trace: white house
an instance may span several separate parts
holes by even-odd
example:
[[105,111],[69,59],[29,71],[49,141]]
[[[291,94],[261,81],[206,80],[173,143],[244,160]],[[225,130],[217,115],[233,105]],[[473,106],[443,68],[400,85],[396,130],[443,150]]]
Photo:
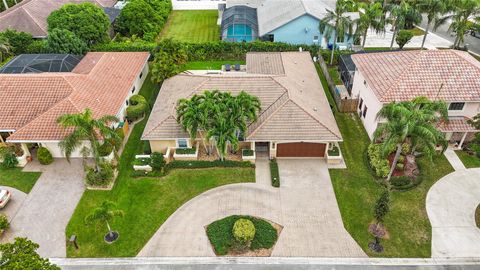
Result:
[[355,54],[351,56],[356,67],[353,81],[352,96],[359,99],[358,112],[368,134],[371,139],[375,130],[382,120],[377,118],[377,114],[384,105],[394,101],[408,101],[420,96],[424,96],[432,100],[443,100],[448,104],[448,110],[449,122],[437,127],[446,134],[447,139],[461,147],[464,142],[472,138],[474,133],[479,132],[466,122],[480,112],[480,62],[466,52],[451,50],[416,50],[414,51],[401,51]]

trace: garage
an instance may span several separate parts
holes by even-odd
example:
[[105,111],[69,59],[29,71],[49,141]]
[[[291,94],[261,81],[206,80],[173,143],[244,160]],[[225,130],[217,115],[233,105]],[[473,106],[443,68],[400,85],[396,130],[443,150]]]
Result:
[[324,157],[326,148],[326,144],[322,143],[311,143],[299,142],[297,143],[285,143],[277,144],[277,157]]

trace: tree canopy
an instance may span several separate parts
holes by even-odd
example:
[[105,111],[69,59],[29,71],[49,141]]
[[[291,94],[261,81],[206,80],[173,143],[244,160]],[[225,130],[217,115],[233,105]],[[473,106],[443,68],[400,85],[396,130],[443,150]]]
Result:
[[23,270],[27,269],[36,270],[60,270],[60,268],[55,265],[51,264],[47,259],[41,258],[39,254],[35,251],[38,249],[39,245],[25,238],[15,238],[14,242],[10,243],[0,244],[0,265],[2,269],[17,270]]
[[33,38],[31,34],[10,29],[8,29],[3,32],[0,33],[0,37],[2,37],[9,41],[8,42],[11,48],[11,52],[16,55],[20,54],[25,53],[27,52],[27,48],[33,43]]
[[154,58],[151,70],[152,80],[156,82],[160,82],[181,72],[183,66],[187,61],[187,55],[186,51],[182,45],[177,42],[170,39],[165,39],[159,43],[154,53]]
[[108,40],[108,33],[110,26],[110,20],[104,11],[99,7],[91,3],[74,4],[65,4],[59,9],[52,12],[47,19],[49,33],[55,28],[69,30],[88,45],[93,45]]
[[70,31],[65,29],[57,29],[59,28],[51,30],[47,38],[47,50],[52,53],[70,54],[81,55],[85,54],[88,50],[87,44]]

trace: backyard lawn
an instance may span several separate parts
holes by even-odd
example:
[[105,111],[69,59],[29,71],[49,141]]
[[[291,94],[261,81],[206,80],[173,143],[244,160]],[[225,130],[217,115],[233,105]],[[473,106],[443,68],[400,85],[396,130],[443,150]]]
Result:
[[[430,257],[431,251],[431,226],[425,208],[425,201],[428,190],[436,181],[454,170],[443,155],[436,157],[432,163],[425,159],[419,159],[418,163],[421,169],[421,173],[419,177],[423,180],[421,184],[412,190],[404,192],[392,192],[391,199],[390,212],[386,218],[385,223],[390,238],[382,241],[385,249],[384,253],[378,254],[371,252],[368,247],[368,243],[374,239],[368,231],[368,226],[373,220],[373,211],[374,205],[383,188],[374,178],[367,165],[365,153],[370,141],[359,118],[354,114],[348,114],[335,112],[336,119],[344,140],[341,144],[341,149],[347,164],[348,169],[331,169],[330,174],[345,227],[352,236],[369,256],[394,257]],[[325,89],[327,91],[326,81],[321,74],[321,79]],[[326,92],[332,105],[332,99],[328,91]]]
[[455,151],[457,155],[463,163],[464,164],[466,168],[473,168],[480,167],[480,158],[474,155],[469,155],[467,152],[463,151]]
[[27,193],[29,193],[42,173],[39,172],[22,172],[21,168],[6,169],[0,168],[0,185],[12,187]]
[[[112,191],[85,191],[67,227],[66,232],[67,237],[73,234],[77,235],[80,249],[76,250],[72,247],[67,248],[67,257],[134,257],[168,217],[183,204],[192,198],[205,191],[222,185],[241,182],[253,182],[255,178],[254,168],[219,168],[195,170],[173,170],[167,176],[160,178],[137,179],[130,176],[133,169],[131,165],[135,154],[141,151],[142,145],[139,141],[147,120],[148,115],[144,120],[135,125],[120,159],[119,166],[119,175]],[[112,229],[121,233],[118,241],[112,244],[105,244],[103,237],[107,231],[105,226],[95,227],[85,224],[84,220],[87,215],[104,200],[111,200],[117,204],[117,208],[123,210],[125,214],[123,218],[118,218],[111,223]],[[147,77],[145,83],[140,92],[147,100],[154,101],[159,87],[149,82],[151,77]]]
[[211,61],[195,61],[189,62],[184,66],[183,70],[220,70],[224,64],[232,64],[230,65],[239,64],[243,65],[245,64],[245,60],[213,60]]
[[214,10],[188,10],[186,11],[172,11],[167,22],[160,35],[160,39],[172,38],[184,42],[191,42],[196,43],[212,41],[219,41],[219,26],[217,25],[218,11]]

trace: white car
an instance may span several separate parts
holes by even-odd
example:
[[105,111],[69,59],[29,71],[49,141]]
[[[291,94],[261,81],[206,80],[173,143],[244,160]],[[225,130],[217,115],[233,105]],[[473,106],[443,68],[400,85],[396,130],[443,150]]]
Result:
[[0,189],[0,208],[4,208],[10,199],[11,197],[11,192],[5,189]]

